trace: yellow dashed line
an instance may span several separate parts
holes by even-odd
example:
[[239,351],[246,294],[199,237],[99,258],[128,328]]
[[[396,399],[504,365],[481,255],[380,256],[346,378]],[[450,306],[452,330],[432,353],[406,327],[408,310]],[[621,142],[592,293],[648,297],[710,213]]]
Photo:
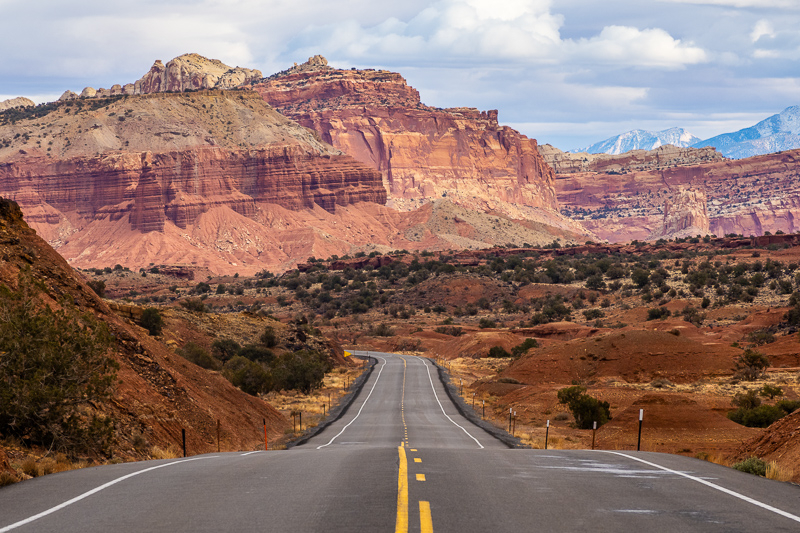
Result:
[[421,458],[414,458],[414,462],[416,463],[420,463],[422,462]]
[[426,479],[425,474],[417,473],[416,476],[416,480],[419,481],[426,481]]

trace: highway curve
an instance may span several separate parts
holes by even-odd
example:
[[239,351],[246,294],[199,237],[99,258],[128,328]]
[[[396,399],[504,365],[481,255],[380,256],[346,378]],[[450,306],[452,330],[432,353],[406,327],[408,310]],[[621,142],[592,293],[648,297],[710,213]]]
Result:
[[648,533],[698,531],[709,532],[800,531],[800,487],[771,481],[698,460],[655,453],[619,451],[552,451],[511,449],[458,414],[428,360],[416,357],[370,352],[378,361],[369,379],[344,415],[309,441],[290,450],[209,454],[180,459],[110,465],[45,476],[0,489],[0,532],[107,532],[176,531],[313,532],[607,532],[644,531]]

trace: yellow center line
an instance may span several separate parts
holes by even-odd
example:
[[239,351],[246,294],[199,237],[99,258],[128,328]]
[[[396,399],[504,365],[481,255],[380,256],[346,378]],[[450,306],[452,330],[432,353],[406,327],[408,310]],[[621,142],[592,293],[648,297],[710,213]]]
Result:
[[417,463],[421,463],[422,461],[422,459],[420,458],[414,458],[414,462]]
[[408,533],[408,485],[407,460],[404,446],[398,446],[399,456],[398,491],[397,498],[397,513],[395,533]]
[[421,533],[433,533],[432,519],[430,505],[428,501],[419,501],[420,523],[420,529]]
[[416,480],[419,481],[426,481],[426,479],[425,474],[419,473],[417,473],[416,476]]

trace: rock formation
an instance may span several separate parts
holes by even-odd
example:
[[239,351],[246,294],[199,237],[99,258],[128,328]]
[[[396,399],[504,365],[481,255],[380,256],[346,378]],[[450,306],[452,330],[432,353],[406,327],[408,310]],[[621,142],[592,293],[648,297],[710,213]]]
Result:
[[401,210],[412,210],[435,199],[446,198],[455,204],[479,211],[501,213],[514,218],[532,220],[582,233],[582,229],[558,214],[553,172],[538,153],[536,141],[498,123],[496,111],[481,112],[472,108],[437,109],[423,105],[417,92],[398,73],[372,70],[342,70],[330,68],[322,56],[315,56],[305,63],[254,84],[253,88],[282,113],[319,133],[322,139],[359,160],[381,171],[388,194],[388,204]]
[[707,197],[704,191],[679,188],[675,195],[665,201],[664,214],[662,227],[648,237],[648,240],[669,239],[710,235],[710,223],[707,210]]
[[10,109],[18,107],[28,107],[35,106],[35,103],[31,100],[27,98],[23,97],[19,97],[15,98],[0,101],[0,112]]
[[629,170],[626,166],[612,172],[590,171],[559,174],[556,187],[563,214],[574,218],[599,237],[614,242],[625,242],[660,235],[663,227],[665,202],[673,200],[683,187],[706,193],[710,233],[718,235],[732,234],[761,235],[766,231],[792,233],[800,230],[796,221],[800,215],[800,182],[796,179],[800,150],[796,150],[738,160],[728,160],[683,166],[672,166],[646,170]]
[[571,174],[579,172],[607,172],[605,173],[657,170],[678,166],[689,166],[712,162],[724,161],[726,158],[712,147],[702,148],[683,148],[670,145],[665,145],[650,151],[640,150],[634,150],[617,155],[564,152],[546,143],[538,148],[545,161],[555,170],[556,174]]
[[208,89],[216,88],[227,89],[238,87],[253,80],[259,79],[263,76],[260,71],[238,67],[233,68],[215,59],[208,59],[197,54],[190,53],[175,58],[164,65],[160,60],[156,60],[148,73],[134,83],[134,94],[146,94],[160,92],[180,92],[189,90]]

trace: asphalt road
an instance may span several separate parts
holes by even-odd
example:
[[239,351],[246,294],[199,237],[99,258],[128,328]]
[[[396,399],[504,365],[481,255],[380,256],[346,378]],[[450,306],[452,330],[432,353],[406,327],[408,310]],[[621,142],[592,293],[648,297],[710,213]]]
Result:
[[286,451],[224,453],[195,456],[186,459],[120,464],[49,475],[0,489],[0,531],[31,532],[247,531],[288,532],[498,532],[502,531],[675,532],[800,531],[800,487],[759,478],[706,462],[675,456],[642,452],[513,450],[462,417],[448,398],[431,363],[420,358],[372,353],[379,359],[374,371],[344,416],[304,444]]

